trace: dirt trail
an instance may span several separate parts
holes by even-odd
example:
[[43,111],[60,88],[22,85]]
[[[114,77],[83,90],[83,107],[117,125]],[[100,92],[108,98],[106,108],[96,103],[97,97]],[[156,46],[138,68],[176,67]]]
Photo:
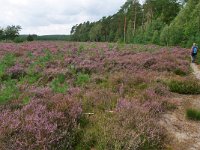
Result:
[[[168,136],[170,141],[168,146],[166,147],[169,147],[169,150],[200,150],[200,122],[193,121],[186,119],[185,115],[186,113],[186,109],[189,108],[195,108],[200,109],[200,95],[191,95],[187,96],[179,95],[175,100],[180,104],[176,110],[172,112],[169,112],[163,115],[162,119],[160,122],[161,124],[167,131]],[[196,78],[200,80],[200,71],[196,65],[195,64],[191,64],[191,68],[193,69],[193,73],[196,77]]]

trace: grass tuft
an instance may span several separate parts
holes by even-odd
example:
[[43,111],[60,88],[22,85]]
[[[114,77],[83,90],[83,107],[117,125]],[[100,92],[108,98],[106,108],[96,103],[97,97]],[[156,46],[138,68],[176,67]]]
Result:
[[181,94],[200,94],[200,85],[197,81],[193,80],[185,80],[181,81],[173,80],[169,82],[168,85],[169,87],[171,92],[173,92]]
[[187,118],[191,120],[196,120],[200,121],[200,110],[193,109],[189,108],[191,109],[187,109],[186,114]]

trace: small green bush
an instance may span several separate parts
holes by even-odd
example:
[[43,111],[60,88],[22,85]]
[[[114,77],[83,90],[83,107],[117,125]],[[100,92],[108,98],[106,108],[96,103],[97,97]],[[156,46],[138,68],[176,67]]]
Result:
[[79,47],[78,51],[77,52],[78,56],[79,55],[85,50],[85,47],[82,43]]
[[2,87],[0,89],[0,104],[4,104],[10,100],[11,100],[18,97],[19,93],[19,91],[16,85],[16,81],[15,80],[11,80],[11,79],[7,81],[5,81],[2,83]]
[[20,79],[20,83],[24,83],[33,84],[37,82],[42,76],[41,74],[37,73],[30,73],[26,75]]
[[23,97],[22,103],[25,105],[29,104],[30,100],[30,98],[29,97],[25,97],[24,99]]
[[176,75],[184,76],[188,74],[187,73],[180,69],[175,69],[174,72]]
[[51,89],[56,93],[65,93],[68,89],[69,88],[67,83],[65,81],[65,76],[63,74],[59,74],[61,75],[57,75],[59,76],[53,80],[50,85]]
[[198,65],[200,64],[200,53],[198,51],[197,55],[196,60],[195,60]]
[[169,82],[168,85],[169,87],[171,92],[173,92],[181,94],[200,94],[200,85],[197,81],[193,80],[185,80],[181,81],[173,80]]
[[41,56],[38,58],[37,65],[44,66],[45,66],[45,64],[53,59],[53,54],[48,50],[44,50],[45,55],[43,56]]
[[191,109],[187,109],[186,114],[187,118],[193,120],[200,120],[200,111],[199,110]]
[[34,39],[33,35],[28,35],[27,37],[27,41],[34,41]]
[[7,68],[8,68],[14,65],[15,63],[16,58],[15,57],[13,54],[6,54],[2,59],[1,61],[0,59],[0,77],[1,79],[4,75],[5,77],[6,72],[5,74]]
[[81,86],[83,86],[90,81],[90,78],[88,74],[79,73],[77,76],[76,83],[75,81],[76,85]]
[[7,67],[10,67],[14,65],[16,58],[14,54],[11,54],[9,53],[5,55],[1,61],[1,63],[5,64]]
[[21,43],[25,42],[26,39],[25,39],[21,37],[16,37],[13,41],[16,43]]

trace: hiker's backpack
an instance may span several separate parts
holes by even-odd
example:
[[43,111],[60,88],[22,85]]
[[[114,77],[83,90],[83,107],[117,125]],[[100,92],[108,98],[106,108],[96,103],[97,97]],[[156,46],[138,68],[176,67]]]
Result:
[[198,49],[195,45],[192,49],[194,54],[196,54],[198,50]]

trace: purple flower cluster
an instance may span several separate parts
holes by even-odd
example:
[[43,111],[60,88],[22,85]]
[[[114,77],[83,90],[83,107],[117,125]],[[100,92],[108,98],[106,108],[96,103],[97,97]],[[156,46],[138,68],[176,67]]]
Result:
[[[54,147],[54,146],[58,147],[57,143],[61,144],[63,139],[68,139],[69,141],[65,148],[71,148],[71,139],[73,139],[73,132],[77,125],[77,119],[80,115],[82,111],[81,107],[75,102],[67,107],[69,112],[70,112],[70,116],[66,116],[65,113],[55,109],[49,109],[48,104],[45,104],[39,100],[34,100],[31,102],[22,108],[23,109],[13,111],[9,110],[5,110],[0,113],[0,142],[4,149],[16,149],[14,148],[23,149],[50,149]],[[6,138],[8,141],[4,142]]]

